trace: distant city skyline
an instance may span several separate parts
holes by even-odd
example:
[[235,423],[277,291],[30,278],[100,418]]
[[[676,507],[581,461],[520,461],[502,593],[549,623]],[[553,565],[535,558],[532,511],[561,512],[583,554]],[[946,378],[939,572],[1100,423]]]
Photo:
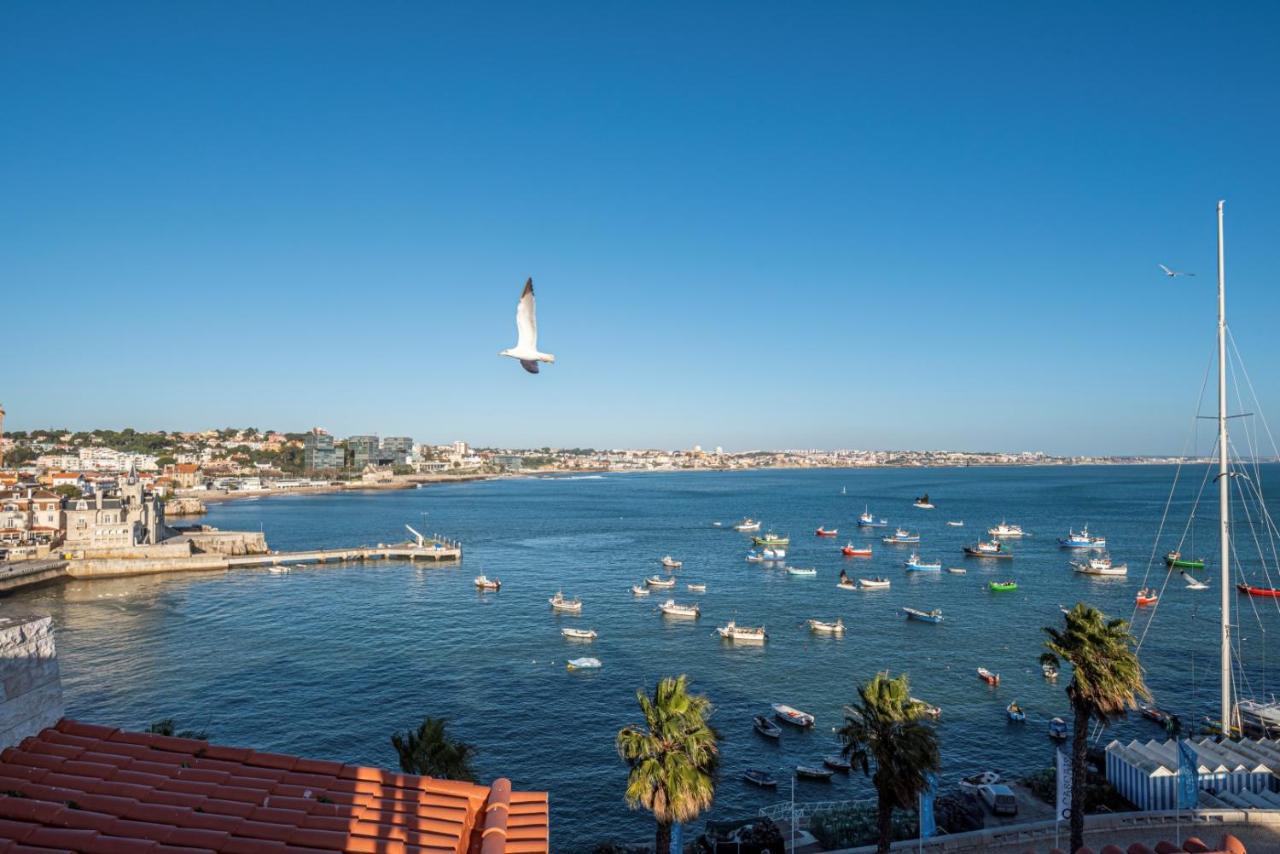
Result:
[[[1272,148],[1280,127],[1280,56],[1270,45],[1280,9],[1143,3],[1114,7],[811,6],[784,10],[770,4],[444,8],[404,6],[134,3],[105,14],[94,4],[15,4],[0,29],[0,149],[0,265],[9,367],[0,383],[8,430],[51,427],[196,430],[213,424],[417,437],[495,447],[1042,450],[1053,455],[1206,453],[1212,435],[1191,421],[1214,338],[1215,201],[1227,199],[1228,313],[1262,403],[1280,407],[1280,341],[1271,330],[1280,305],[1273,271],[1280,268],[1280,167]],[[497,353],[513,343],[515,303],[527,275],[538,289],[540,346],[559,357],[535,378]],[[1199,275],[1168,280],[1157,264]]]

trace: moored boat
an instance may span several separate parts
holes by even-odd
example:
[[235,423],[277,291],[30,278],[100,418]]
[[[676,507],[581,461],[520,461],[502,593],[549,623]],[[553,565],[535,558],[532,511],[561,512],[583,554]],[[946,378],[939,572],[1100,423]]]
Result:
[[597,632],[593,629],[562,628],[562,636],[567,639],[580,640],[594,640],[598,637]]
[[778,720],[800,728],[812,727],[815,722],[814,716],[785,704],[775,703],[770,706]]
[[1106,547],[1106,537],[1090,536],[1087,524],[1079,533],[1071,528],[1067,537],[1057,539],[1061,547],[1072,549],[1100,549]]
[[1257,587],[1238,582],[1237,587],[1238,592],[1257,597],[1280,598],[1280,589],[1272,588]]
[[1041,665],[1042,673],[1043,677],[1051,681],[1056,680],[1059,674],[1059,669],[1057,665],[1051,662],[1046,662]]
[[829,754],[823,757],[823,764],[828,768],[843,773],[850,773],[852,768],[851,763],[841,755],[837,754]]
[[764,561],[769,561],[782,560],[786,558],[787,553],[785,549],[780,547],[773,548],[764,548],[761,554]]
[[946,523],[947,526],[952,527],[964,527],[964,520],[948,520]]
[[963,575],[967,574],[967,569],[960,567],[948,567],[947,570],[948,573],[956,575]]
[[567,669],[572,670],[579,670],[598,669],[603,666],[599,659],[592,657],[584,657],[570,660],[566,662]]
[[881,589],[890,587],[890,580],[883,577],[877,577],[873,578],[858,578],[858,586],[863,589]]
[[760,552],[752,550],[747,553],[745,560],[748,562],[752,562],[754,563],[763,562],[765,559],[764,555]]
[[1024,535],[1023,529],[1018,524],[1011,525],[1003,520],[997,525],[988,529],[988,534],[993,537],[1006,538],[1018,538]]
[[990,685],[998,685],[1000,681],[1000,677],[998,673],[994,673],[983,666],[976,669],[978,677]]
[[633,595],[638,596],[646,596],[650,595],[650,590],[648,587],[640,585],[632,585],[630,589]]
[[917,544],[921,541],[919,533],[913,534],[902,528],[897,528],[893,534],[882,538],[882,542],[886,544]]
[[929,496],[926,492],[923,496],[917,498],[913,503],[913,507],[920,509],[934,509],[935,505],[930,500]]
[[841,618],[837,618],[834,622],[830,622],[817,619],[810,619],[806,622],[811,630],[818,633],[837,634],[844,634],[845,628]]
[[790,542],[789,536],[780,536],[771,531],[764,535],[753,537],[753,545],[764,547],[788,546]]
[[655,576],[645,578],[645,584],[652,588],[667,589],[675,587],[676,583],[675,578],[663,578]]
[[1167,567],[1171,569],[1175,568],[1184,569],[1205,569],[1205,562],[1204,558],[1184,558],[1179,551],[1175,550],[1167,553],[1164,558]]
[[961,779],[959,783],[959,788],[964,792],[975,794],[984,786],[995,785],[1001,782],[1002,778],[997,772],[987,771],[978,774],[969,776]]
[[681,605],[670,599],[659,606],[660,612],[668,616],[696,618],[700,616],[700,607],[698,604],[686,605]]
[[939,719],[942,712],[941,708],[915,697],[909,697],[909,701],[917,706],[920,716],[935,719]]
[[723,626],[717,627],[717,632],[721,638],[737,642],[763,642],[768,638],[764,626],[754,627],[738,626],[735,620],[731,620]]
[[1070,562],[1075,571],[1082,574],[1098,576],[1127,576],[1127,564],[1114,564],[1108,556],[1094,557],[1084,562]]
[[766,771],[759,769],[749,768],[744,772],[743,777],[745,781],[754,785],[764,788],[776,788],[778,784],[776,779]]
[[678,569],[682,567],[682,561],[677,560],[668,554],[661,559],[661,563],[665,569]]
[[482,591],[498,591],[501,587],[501,582],[497,579],[490,579],[485,575],[482,574],[474,579],[474,583],[477,588]]
[[962,547],[965,556],[988,559],[1012,559],[1013,553],[1005,549],[1004,544],[998,541],[983,541],[979,540],[975,545]]
[[929,562],[920,557],[918,553],[913,551],[908,559],[904,562],[904,566],[909,570],[914,571],[920,571],[941,572],[941,562]]
[[810,577],[818,575],[816,568],[807,568],[787,566],[786,571],[789,575]]
[[571,613],[580,613],[582,609],[582,600],[575,598],[571,599],[564,596],[562,592],[558,591],[555,595],[548,600],[553,610]]
[[940,609],[935,609],[928,611],[924,611],[917,609],[903,606],[901,610],[907,618],[937,624],[943,622],[943,615]]
[[1069,736],[1069,731],[1067,723],[1060,717],[1053,717],[1048,724],[1048,736],[1056,741],[1066,741]]
[[869,512],[869,507],[864,507],[864,512],[859,516],[858,523],[860,527],[887,527],[887,519],[882,518],[878,518]]
[[841,549],[842,555],[849,557],[872,557],[872,547],[869,545],[862,547],[856,547],[849,543]]
[[1158,599],[1158,593],[1152,588],[1142,588],[1136,595],[1135,600],[1137,605],[1141,607],[1149,606],[1157,603]]
[[765,737],[776,740],[780,739],[782,732],[781,728],[775,723],[763,715],[755,715],[753,719],[753,727],[756,732]]
[[796,766],[795,771],[797,778],[825,781],[830,781],[833,775],[833,770],[825,767],[810,766],[801,764]]
[[997,592],[1002,592],[1015,591],[1019,588],[1017,582],[1012,580],[1004,581],[991,581],[987,583],[990,591]]
[[759,531],[761,527],[761,522],[752,519],[748,517],[733,526],[733,530],[741,532],[752,532]]
[[696,592],[701,593],[706,592],[707,587],[705,583],[687,583],[687,589],[691,592]]
[[1006,709],[1006,713],[1007,717],[1010,722],[1026,722],[1026,714],[1015,700],[1009,703]]
[[819,537],[834,537],[838,536],[838,529],[834,529],[828,530],[821,526],[815,530],[815,535]]
[[854,590],[858,589],[858,585],[846,578],[839,581],[837,585],[838,588],[846,590]]

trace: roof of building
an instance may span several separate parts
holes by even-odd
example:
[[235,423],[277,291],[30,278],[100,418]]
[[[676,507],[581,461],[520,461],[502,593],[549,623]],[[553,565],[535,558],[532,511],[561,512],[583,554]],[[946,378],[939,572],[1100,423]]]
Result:
[[181,473],[197,473],[199,470],[199,465],[192,463],[180,463],[176,465],[176,472]]
[[64,720],[0,754],[0,840],[12,840],[25,850],[52,849],[99,852],[236,852],[240,854],[298,854],[323,851],[518,854],[549,851],[547,795],[543,792],[514,792],[505,778],[487,786],[392,772],[381,769],[215,745],[203,741],[114,729]]
[[[1197,774],[1212,774],[1238,772],[1251,773],[1272,773],[1274,769],[1280,769],[1280,739],[1247,739],[1220,741],[1210,738],[1191,741],[1197,756]],[[1117,740],[1108,744],[1106,750],[1131,766],[1142,770],[1150,776],[1175,776],[1179,767],[1176,740],[1139,742],[1135,740],[1126,745]]]

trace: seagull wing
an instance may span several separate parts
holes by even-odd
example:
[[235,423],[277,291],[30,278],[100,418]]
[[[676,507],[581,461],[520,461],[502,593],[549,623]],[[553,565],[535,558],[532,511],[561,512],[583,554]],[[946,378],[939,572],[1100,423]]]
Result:
[[537,340],[537,330],[535,300],[531,277],[526,283],[517,307],[516,320],[518,336],[516,349],[522,352],[536,352]]
[[1166,275],[1171,276],[1175,275],[1173,271],[1164,265],[1159,263],[1158,265]]
[[539,367],[537,362],[532,360],[522,360],[520,362],[521,366],[528,372],[534,374],[539,374]]

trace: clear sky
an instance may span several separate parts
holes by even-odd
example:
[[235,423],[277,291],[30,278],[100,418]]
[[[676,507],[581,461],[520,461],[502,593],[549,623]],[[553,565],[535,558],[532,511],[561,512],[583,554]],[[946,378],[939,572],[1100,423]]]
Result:
[[[1274,4],[818,3],[72,3],[13,1],[0,6],[0,299],[5,357],[0,392],[10,425],[182,429],[230,425],[411,435],[421,440],[531,446],[911,447],[1153,453],[1181,451],[1214,338],[1215,200],[1228,199],[1228,280],[1232,325],[1262,399],[1280,406],[1277,270],[1280,260],[1280,13]],[[513,344],[515,299],[531,274],[539,297],[540,345],[559,359],[535,378],[496,353]],[[1159,276],[1157,261],[1201,274],[1172,282]]]

